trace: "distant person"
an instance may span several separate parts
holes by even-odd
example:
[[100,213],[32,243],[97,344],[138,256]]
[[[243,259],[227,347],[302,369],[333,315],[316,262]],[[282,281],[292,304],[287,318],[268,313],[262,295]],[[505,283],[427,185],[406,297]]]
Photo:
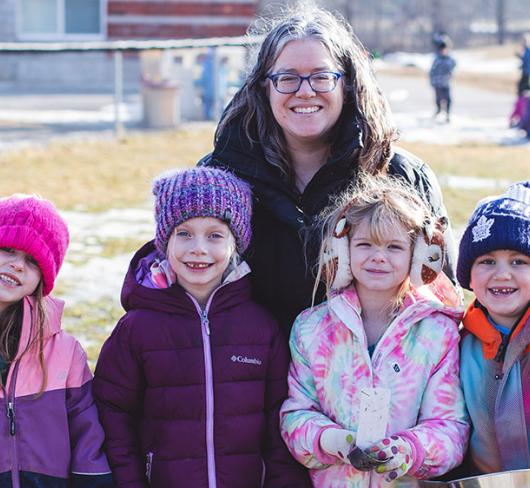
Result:
[[196,85],[199,89],[203,113],[203,118],[206,120],[212,120],[216,117],[214,116],[215,100],[215,53],[213,49],[209,49],[207,52],[199,56],[198,60],[201,64],[201,73]]
[[450,122],[451,98],[451,89],[450,85],[452,76],[456,63],[453,57],[449,55],[449,43],[441,40],[437,45],[435,58],[429,72],[430,84],[434,88],[436,108],[435,117],[445,111],[445,121]]
[[521,76],[518,85],[517,92],[518,96],[523,95],[523,92],[530,90],[530,34],[523,34],[522,40],[521,51],[517,55],[521,61]]
[[469,475],[530,468],[529,440],[530,436],[530,180],[510,185],[504,194],[479,201],[461,238],[457,270],[458,279],[461,286],[474,292],[476,298],[469,307],[463,319],[464,332],[461,345],[461,377],[465,400],[472,424],[469,452],[471,465],[467,467]]
[[229,59],[225,55],[216,62],[216,54],[215,49],[210,48],[206,53],[199,57],[202,63],[201,75],[196,84],[199,89],[203,108],[203,115],[205,120],[217,120],[225,106],[225,101],[228,88],[229,66]]
[[288,350],[277,323],[267,311],[250,298],[249,266],[239,258],[247,248],[251,238],[251,193],[249,185],[227,172],[213,168],[196,168],[162,175],[154,182],[156,238],[142,247],[133,258],[124,283],[121,299],[126,312],[103,347],[96,367],[94,390],[107,438],[107,451],[115,479],[119,486],[170,488],[259,488],[308,487],[308,474],[292,458],[281,439],[279,429],[279,409],[287,394]]
[[114,486],[108,463],[103,450],[104,436],[92,394],[92,376],[87,363],[86,354],[77,340],[60,328],[64,303],[50,295],[67,249],[69,238],[68,227],[51,202],[32,195],[16,194],[0,200],[0,383],[2,411],[0,422],[0,487],[36,487],[109,488]]

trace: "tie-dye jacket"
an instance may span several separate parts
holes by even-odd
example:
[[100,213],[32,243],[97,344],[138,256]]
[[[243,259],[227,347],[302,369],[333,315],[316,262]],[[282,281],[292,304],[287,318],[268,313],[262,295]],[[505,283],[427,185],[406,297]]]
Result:
[[371,359],[368,353],[367,343],[361,317],[361,309],[355,289],[350,288],[332,297],[330,301],[302,312],[294,324],[290,340],[292,359],[289,374],[289,397],[281,408],[281,426],[283,438],[296,459],[309,468],[314,486],[325,488],[352,488],[390,486],[407,486],[408,476],[387,485],[381,475],[371,472],[362,472],[322,451],[319,443],[322,432],[328,428],[342,428],[357,432],[361,388],[382,387],[390,389],[391,395],[389,419],[385,435],[400,434],[413,445],[413,465],[409,474],[416,478],[427,478],[441,475],[462,461],[469,429],[459,378],[459,338],[457,323],[461,316],[458,310],[442,303],[432,296],[424,296],[418,292],[409,293],[399,314],[392,322],[376,346]]
[[[461,347],[461,377],[464,394],[471,421],[470,455],[471,463],[468,474],[490,473],[507,470],[530,468],[529,430],[530,424],[530,307],[526,312],[514,329],[508,344],[503,344],[501,335],[489,321],[481,305],[476,302],[469,307],[464,320],[465,331]],[[498,352],[501,348],[505,349],[504,356]]]
[[59,327],[64,302],[49,297],[45,297],[46,316],[43,353],[47,371],[47,379],[44,392],[39,396],[42,375],[38,356],[33,349],[25,350],[34,338],[35,330],[34,324],[37,316],[35,301],[32,297],[24,297],[23,318],[18,353],[10,368],[5,386],[0,389],[0,488],[36,487],[41,488],[109,488],[114,486],[107,461],[102,449],[104,437],[91,391],[92,377],[86,361],[86,355],[78,342]]

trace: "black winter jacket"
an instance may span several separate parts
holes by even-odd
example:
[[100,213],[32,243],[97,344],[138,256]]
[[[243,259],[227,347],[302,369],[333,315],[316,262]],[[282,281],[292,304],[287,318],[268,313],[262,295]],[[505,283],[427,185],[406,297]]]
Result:
[[[240,123],[235,122],[221,134],[213,152],[202,159],[198,165],[227,168],[251,184],[254,196],[253,239],[245,257],[252,270],[254,299],[266,306],[276,317],[287,336],[297,314],[310,305],[314,281],[314,270],[320,243],[313,233],[305,246],[305,234],[315,218],[330,202],[330,198],[345,190],[356,178],[357,168],[345,163],[343,156],[353,149],[363,147],[361,130],[357,123],[351,121],[351,131],[347,131],[328,161],[314,176],[301,195],[287,183],[277,168],[266,162],[262,147],[257,143],[250,145]],[[416,188],[431,208],[435,215],[447,216],[438,182],[432,170],[422,161],[404,150],[397,150],[390,161],[389,174],[401,176]],[[450,278],[454,278],[455,251],[451,241],[445,270]],[[317,303],[324,299],[324,291],[322,287],[317,295]],[[453,241],[450,234],[448,240]]]

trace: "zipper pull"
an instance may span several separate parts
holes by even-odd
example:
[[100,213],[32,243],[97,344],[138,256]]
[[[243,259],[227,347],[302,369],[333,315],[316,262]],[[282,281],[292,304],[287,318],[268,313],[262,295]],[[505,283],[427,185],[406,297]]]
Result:
[[209,337],[210,333],[209,321],[206,310],[205,312],[204,310],[202,316],[202,321],[205,326],[207,334]]
[[10,420],[9,421],[9,431],[11,436],[15,436],[15,418],[14,405],[12,401],[9,401],[7,407],[7,416]]

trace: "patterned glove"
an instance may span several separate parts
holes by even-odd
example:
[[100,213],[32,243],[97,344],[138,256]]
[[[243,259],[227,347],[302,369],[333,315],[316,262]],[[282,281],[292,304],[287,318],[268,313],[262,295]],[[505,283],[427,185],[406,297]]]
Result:
[[395,435],[382,440],[365,450],[370,457],[380,459],[386,459],[386,461],[375,468],[376,473],[385,474],[385,480],[389,482],[403,476],[411,469],[413,454],[412,447],[409,442],[402,437]]
[[320,439],[320,446],[323,451],[330,455],[338,458],[344,462],[349,462],[347,457],[355,441],[355,434],[348,430],[342,429],[328,428],[322,432]]

